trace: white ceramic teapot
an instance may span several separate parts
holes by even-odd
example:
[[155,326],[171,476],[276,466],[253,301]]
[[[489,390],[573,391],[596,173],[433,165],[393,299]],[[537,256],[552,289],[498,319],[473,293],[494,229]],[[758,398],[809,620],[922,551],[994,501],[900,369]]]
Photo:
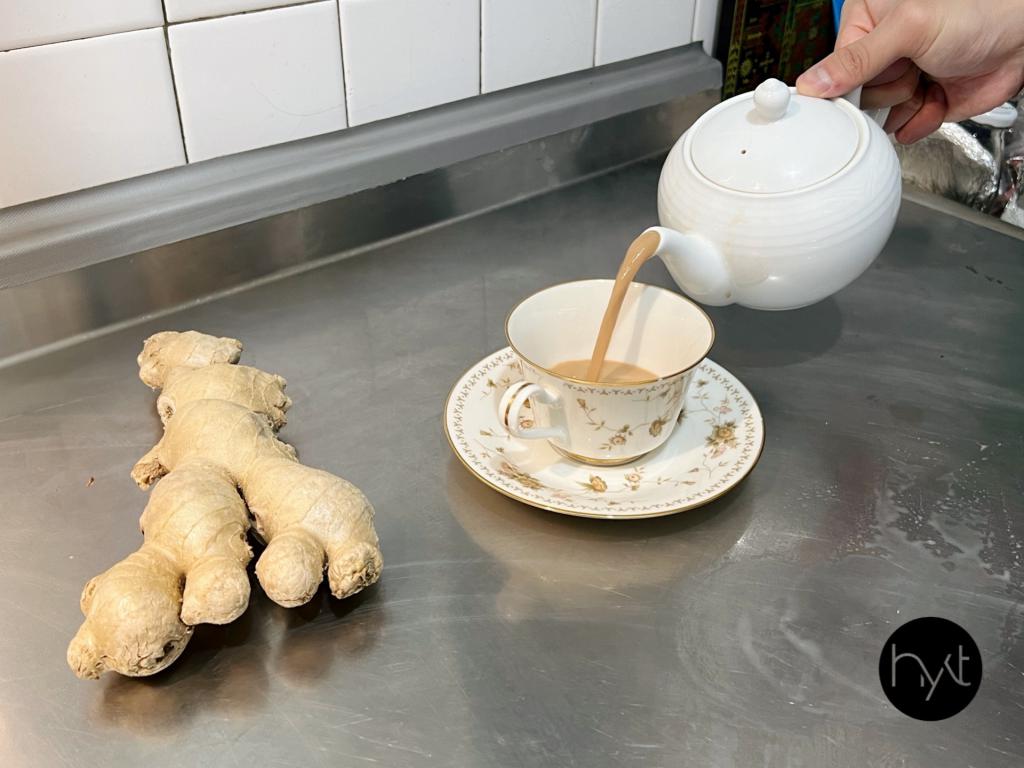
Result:
[[812,304],[842,289],[862,273],[880,253],[894,226],[901,198],[901,176],[897,155],[884,131],[847,99],[826,100],[799,95],[779,80],[767,80],[754,91],[726,100],[700,117],[671,150],[662,171],[658,194],[661,244],[658,251],[681,290],[699,302],[711,305],[739,304],[758,309],[791,309]]

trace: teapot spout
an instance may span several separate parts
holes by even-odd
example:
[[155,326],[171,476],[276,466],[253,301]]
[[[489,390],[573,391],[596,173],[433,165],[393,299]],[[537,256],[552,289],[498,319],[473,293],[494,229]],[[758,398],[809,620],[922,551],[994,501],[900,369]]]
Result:
[[674,280],[687,295],[703,304],[721,307],[735,302],[732,280],[724,257],[719,249],[710,240],[696,233],[686,234],[664,227],[651,227],[645,232],[656,232],[661,239],[655,254],[661,257]]

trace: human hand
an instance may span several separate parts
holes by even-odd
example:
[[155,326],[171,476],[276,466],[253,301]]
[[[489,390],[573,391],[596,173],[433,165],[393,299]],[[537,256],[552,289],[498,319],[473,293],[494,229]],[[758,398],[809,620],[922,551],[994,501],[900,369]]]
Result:
[[1024,83],[1024,0],[845,0],[835,52],[803,73],[795,83],[799,93],[826,98],[843,95],[863,84],[861,106],[868,109],[892,107],[884,128],[902,143],[913,143],[937,129],[945,121],[958,121],[986,112],[1015,95]]

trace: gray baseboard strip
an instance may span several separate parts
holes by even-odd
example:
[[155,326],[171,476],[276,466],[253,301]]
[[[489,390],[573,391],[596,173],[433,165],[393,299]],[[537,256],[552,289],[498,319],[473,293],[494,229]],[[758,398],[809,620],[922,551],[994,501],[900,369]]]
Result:
[[721,65],[694,44],[626,62],[602,67],[328,135],[200,163],[0,211],[0,290],[331,200],[592,123],[721,86]]

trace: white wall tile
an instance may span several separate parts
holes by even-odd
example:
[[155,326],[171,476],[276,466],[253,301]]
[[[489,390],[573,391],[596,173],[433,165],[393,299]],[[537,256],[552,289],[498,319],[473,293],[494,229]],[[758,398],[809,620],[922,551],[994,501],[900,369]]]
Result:
[[0,0],[0,51],[23,47],[159,26],[165,22],[160,0]]
[[23,49],[0,54],[0,206],[11,205],[168,168],[185,162],[163,31],[152,29]]
[[164,0],[168,22],[176,22],[221,16],[237,13],[296,4],[307,0]]
[[691,38],[695,0],[599,0],[596,48],[596,63],[600,65],[624,60],[689,43]]
[[479,93],[479,0],[339,0],[349,115],[351,124],[357,125],[466,98]]
[[482,77],[483,91],[488,92],[588,68],[593,65],[597,0],[482,0]]
[[321,2],[216,19],[174,25],[169,28],[171,55],[188,157],[191,162],[330,132],[346,127],[341,53],[335,2]]
[[704,51],[709,55],[713,54],[717,35],[721,0],[696,0],[692,38],[695,41],[699,40],[703,42]]

